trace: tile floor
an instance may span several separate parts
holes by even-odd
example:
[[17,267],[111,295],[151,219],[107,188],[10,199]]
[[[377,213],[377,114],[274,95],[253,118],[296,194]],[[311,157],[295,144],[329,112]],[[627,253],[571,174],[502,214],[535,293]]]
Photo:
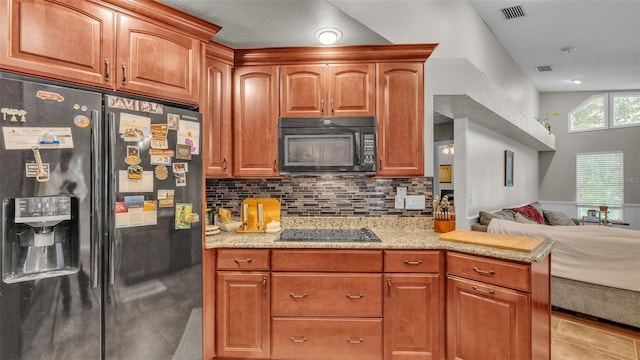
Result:
[[552,341],[551,346],[552,360],[640,360],[640,330],[618,327],[573,316],[560,312],[554,312],[552,316]]

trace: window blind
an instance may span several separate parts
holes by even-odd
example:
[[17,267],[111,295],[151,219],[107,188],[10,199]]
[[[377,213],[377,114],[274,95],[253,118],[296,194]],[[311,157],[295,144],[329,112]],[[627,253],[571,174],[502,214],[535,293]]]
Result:
[[586,215],[586,209],[597,209],[599,205],[608,205],[611,212],[610,218],[621,220],[622,216],[622,208],[624,197],[623,152],[604,152],[602,153],[588,153],[576,154],[577,202],[579,215]]

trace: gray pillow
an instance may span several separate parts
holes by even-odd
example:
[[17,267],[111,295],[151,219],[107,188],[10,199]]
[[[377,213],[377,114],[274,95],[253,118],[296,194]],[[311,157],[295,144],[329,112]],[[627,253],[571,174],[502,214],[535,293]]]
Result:
[[515,213],[514,216],[515,222],[520,223],[534,224],[538,224],[539,223],[519,213]]
[[554,211],[543,209],[544,216],[546,221],[549,225],[556,226],[575,226],[575,223],[570,217],[563,213],[558,211]]
[[496,218],[507,220],[514,221],[514,212],[508,209],[505,209],[492,213],[484,211],[479,212],[480,217],[479,222],[483,225],[489,225],[491,219]]
[[529,204],[530,205],[535,208],[542,218],[544,216],[542,207],[538,201],[536,201]]

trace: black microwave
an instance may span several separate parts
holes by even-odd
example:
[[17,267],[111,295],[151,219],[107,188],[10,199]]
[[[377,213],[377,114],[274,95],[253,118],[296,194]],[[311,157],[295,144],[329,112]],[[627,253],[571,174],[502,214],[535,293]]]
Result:
[[377,126],[375,117],[330,117],[326,118],[279,118],[278,125],[278,166],[280,174],[346,174],[350,173],[369,174],[375,174],[377,161]]

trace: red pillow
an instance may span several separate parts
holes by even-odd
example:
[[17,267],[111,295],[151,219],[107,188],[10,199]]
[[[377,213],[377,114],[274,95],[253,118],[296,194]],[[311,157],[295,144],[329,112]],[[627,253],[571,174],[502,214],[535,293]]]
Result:
[[510,210],[521,214],[535,221],[540,224],[544,224],[544,217],[538,212],[536,208],[531,205],[526,205],[521,207],[515,208],[511,208]]

